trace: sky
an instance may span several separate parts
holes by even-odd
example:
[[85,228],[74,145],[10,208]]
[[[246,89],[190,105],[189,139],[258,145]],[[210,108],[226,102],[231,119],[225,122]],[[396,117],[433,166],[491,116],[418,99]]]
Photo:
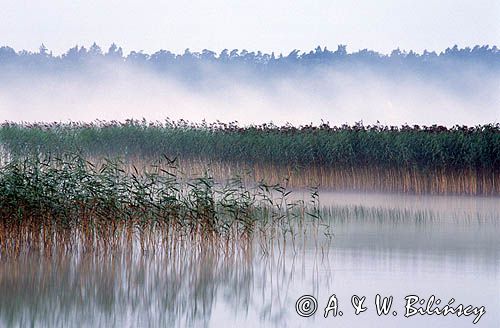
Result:
[[462,47],[479,44],[500,45],[500,1],[496,0],[318,0],[210,0],[169,1],[153,0],[2,0],[0,4],[0,45],[8,45],[17,50],[24,49],[34,51],[43,43],[56,54],[62,53],[77,44],[87,46],[95,42],[105,48],[114,42],[123,48],[126,52],[143,50],[149,54],[163,48],[181,54],[187,47],[194,51],[199,51],[205,48],[217,51],[234,48],[268,52],[287,53],[293,49],[310,50],[319,45],[334,49],[340,44],[348,44],[348,52],[366,48],[387,53],[396,48],[420,52],[424,49],[439,51],[456,44]]
[[[188,48],[192,51],[234,49],[288,54],[292,50],[310,51],[319,45],[334,50],[340,44],[346,45],[350,53],[364,48],[387,54],[397,48],[421,52],[425,49],[439,52],[456,44],[460,47],[480,45],[500,46],[500,0],[252,0],[211,0],[171,1],[149,0],[0,0],[0,44],[19,50],[37,51],[42,43],[57,56],[76,45],[89,47],[95,42],[105,50],[113,43],[121,46],[126,54],[133,50],[153,53],[161,49],[182,53]],[[205,93],[187,87],[166,77],[161,79],[146,72],[114,67],[104,69],[112,74],[97,81],[80,80],[80,76],[18,76],[0,89],[0,121],[43,121],[141,118],[160,119],[167,117],[176,119],[238,121],[245,124],[267,122],[300,124],[325,120],[334,124],[353,123],[361,120],[369,124],[379,121],[384,124],[479,124],[499,121],[500,108],[499,77],[480,75],[481,88],[456,93],[453,80],[431,81],[417,75],[402,79],[397,76],[386,78],[363,71],[359,74],[326,70],[307,83],[293,78],[267,81],[274,84],[248,83],[241,79],[227,80],[227,76],[214,77],[216,87]],[[463,71],[463,79],[469,81],[478,78],[478,71]]]

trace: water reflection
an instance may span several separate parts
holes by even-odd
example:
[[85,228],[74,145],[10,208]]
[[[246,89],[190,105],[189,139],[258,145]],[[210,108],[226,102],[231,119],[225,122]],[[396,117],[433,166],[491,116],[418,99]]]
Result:
[[250,290],[253,275],[251,249],[237,248],[206,243],[201,247],[182,246],[173,251],[149,253],[134,249],[123,252],[115,252],[102,255],[91,254],[44,257],[29,256],[5,261],[0,268],[0,317],[6,326],[23,326],[32,322],[48,327],[85,325],[95,327],[128,327],[148,326],[152,324],[165,327],[175,325],[191,326],[195,323],[207,323],[218,295],[230,295],[234,307],[243,309]]
[[[500,202],[486,198],[379,195],[337,194],[322,198],[322,215],[329,228],[313,223],[296,224],[293,235],[258,233],[251,239],[216,239],[200,242],[169,243],[168,247],[145,251],[134,245],[110,252],[90,253],[54,254],[50,257],[26,254],[16,258],[2,259],[0,267],[0,325],[8,327],[38,326],[43,327],[160,327],[225,326],[252,327],[261,326],[282,327],[333,326],[378,326],[391,327],[432,325],[442,327],[472,326],[472,318],[442,317],[422,317],[406,319],[402,316],[383,318],[376,316],[373,308],[363,316],[353,316],[349,297],[354,294],[366,295],[372,306],[374,294],[394,295],[397,308],[403,310],[402,301],[405,295],[413,293],[427,297],[434,294],[446,300],[452,297],[463,303],[486,306],[487,313],[478,324],[485,327],[500,324],[500,316],[496,311],[500,306],[500,237]],[[299,318],[294,309],[295,299],[304,294],[316,295],[321,309],[311,318]],[[332,292],[336,294],[346,314],[342,317],[323,319],[321,311]],[[324,234],[330,230],[335,234],[331,240]]]

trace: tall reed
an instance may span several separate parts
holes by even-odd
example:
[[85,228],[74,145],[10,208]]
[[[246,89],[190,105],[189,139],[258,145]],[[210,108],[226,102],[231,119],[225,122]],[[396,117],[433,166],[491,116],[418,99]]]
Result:
[[38,123],[30,124],[4,123],[0,129],[0,140],[6,156],[21,156],[28,153],[55,154],[78,150],[93,158],[120,156],[131,159],[152,159],[162,154],[195,162],[214,162],[218,165],[243,166],[267,175],[290,171],[299,172],[290,182],[292,186],[300,187],[312,184],[317,180],[323,187],[340,189],[385,190],[407,192],[458,193],[475,194],[500,194],[500,124],[488,124],[474,127],[456,126],[449,128],[438,126],[365,126],[359,123],[353,126],[310,125],[295,127],[290,125],[280,126],[266,124],[241,127],[235,122],[227,124],[218,122],[196,124],[181,120],[177,121],[153,122],[129,120],[125,122],[57,123]]
[[298,216],[305,211],[298,209],[300,204],[288,201],[289,192],[282,185],[268,185],[263,183],[247,186],[237,176],[222,183],[217,182],[208,174],[194,178],[183,176],[175,162],[168,159],[152,164],[146,169],[134,168],[133,172],[127,172],[119,161],[105,160],[96,166],[79,155],[72,154],[61,158],[36,156],[14,159],[0,169],[0,259],[2,254],[28,251],[32,247],[48,254],[56,247],[70,250],[77,248],[90,250],[117,244],[124,238],[131,238],[138,230],[145,244],[158,232],[184,234],[190,238],[228,235],[249,236],[255,228],[264,229],[268,223],[286,225],[285,219],[291,215]]

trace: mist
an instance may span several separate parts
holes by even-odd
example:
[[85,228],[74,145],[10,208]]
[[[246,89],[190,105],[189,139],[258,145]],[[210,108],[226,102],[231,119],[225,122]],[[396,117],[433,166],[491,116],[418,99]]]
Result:
[[289,123],[296,125],[325,122],[336,125],[360,122],[367,124],[381,123],[387,125],[417,124],[422,125],[473,125],[498,122],[500,118],[500,74],[488,74],[484,66],[469,64],[466,69],[448,74],[420,74],[411,70],[394,73],[374,69],[368,65],[302,68],[291,73],[266,75],[257,74],[243,66],[231,71],[224,71],[215,65],[204,64],[194,77],[181,79],[174,75],[161,74],[139,65],[128,65],[107,61],[86,70],[72,70],[61,73],[10,70],[9,78],[3,77],[0,92],[0,121],[63,121],[124,120],[129,118],[150,120],[181,119],[197,122],[204,120],[211,122],[218,120],[223,122],[236,121],[243,125],[271,122],[279,125]]

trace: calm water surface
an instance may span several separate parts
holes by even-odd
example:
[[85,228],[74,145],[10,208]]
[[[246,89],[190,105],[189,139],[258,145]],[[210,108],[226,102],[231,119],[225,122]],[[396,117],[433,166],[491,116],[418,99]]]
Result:
[[[161,252],[143,254],[133,251],[98,256],[77,255],[45,259],[31,257],[0,262],[0,326],[4,327],[101,327],[149,327],[194,326],[221,327],[423,327],[473,327],[474,316],[422,316],[404,317],[405,295],[415,294],[426,299],[433,294],[442,300],[442,306],[454,297],[456,304],[485,306],[486,312],[476,327],[500,327],[500,198],[340,193],[322,192],[321,199],[324,219],[330,228],[309,224],[297,230],[295,238],[255,239],[251,243],[221,247],[180,247],[166,254]],[[299,317],[295,310],[295,301],[304,294],[314,295],[319,302],[316,314],[308,318]],[[397,315],[377,316],[374,304],[375,294],[394,297],[392,309]],[[331,294],[336,295],[342,316],[323,318],[323,310]],[[367,311],[356,316],[350,300],[353,294],[366,297]],[[325,236],[329,232],[334,234],[332,238]]]

